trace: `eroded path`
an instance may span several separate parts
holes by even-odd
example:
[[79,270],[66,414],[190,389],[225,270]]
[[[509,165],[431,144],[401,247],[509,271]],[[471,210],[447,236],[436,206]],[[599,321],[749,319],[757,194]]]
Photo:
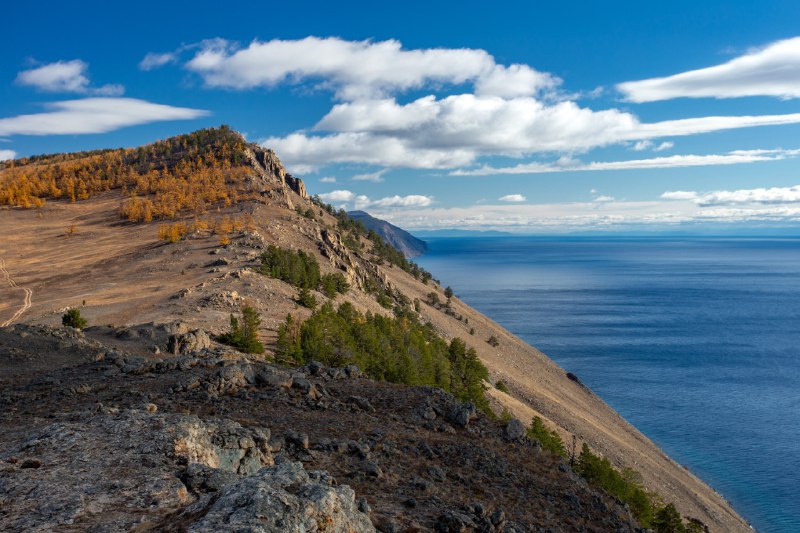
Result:
[[6,267],[4,258],[0,258],[0,273],[3,277],[5,282],[13,289],[18,289],[24,291],[23,305],[17,310],[11,318],[4,322],[0,323],[0,327],[7,327],[21,317],[32,305],[32,297],[33,291],[28,288],[20,287],[10,275]]

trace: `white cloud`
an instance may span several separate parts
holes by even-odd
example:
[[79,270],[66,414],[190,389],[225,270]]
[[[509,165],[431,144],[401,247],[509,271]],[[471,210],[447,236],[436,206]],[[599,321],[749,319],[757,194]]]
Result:
[[674,143],[670,141],[666,141],[662,142],[654,148],[654,151],[659,152],[666,150],[668,150],[674,147]]
[[474,83],[482,94],[497,94],[503,96],[531,95],[539,91],[555,87],[561,81],[548,74],[538,72],[526,65],[498,66],[491,55],[480,49],[457,49],[439,48],[406,50],[398,40],[374,41],[349,41],[334,37],[328,38],[307,37],[299,40],[273,40],[266,42],[254,41],[244,48],[223,39],[208,40],[200,44],[200,49],[186,65],[188,69],[200,74],[208,86],[241,89],[276,86],[283,83],[298,84],[310,81],[335,91],[337,97],[348,100],[378,97],[435,84],[453,84]]
[[358,174],[351,177],[351,181],[366,181],[376,183],[380,183],[384,181],[382,176],[386,173],[388,169],[382,169],[375,172]]
[[721,154],[697,155],[676,155],[634,160],[584,163],[577,160],[563,158],[553,163],[543,163],[537,162],[521,164],[509,167],[494,167],[486,165],[473,169],[452,171],[450,175],[467,176],[530,174],[564,172],[643,169],[672,168],[720,165],[729,165],[780,160],[800,156],[800,149],[787,150],[776,149],[774,150],[739,150]]
[[630,148],[635,151],[640,151],[651,150],[657,152],[667,150],[674,147],[674,143],[669,141],[662,142],[657,145],[649,140],[645,140],[641,141],[638,141]]
[[0,161],[10,160],[16,158],[17,154],[15,151],[11,150],[0,150]]
[[350,202],[354,200],[356,196],[354,193],[348,190],[335,190],[328,193],[324,193],[317,195],[326,202]]
[[[665,137],[691,135],[735,128],[782,124],[800,123],[800,114],[752,116],[705,117],[642,124],[635,115],[614,109],[595,111],[565,100],[551,105],[530,97],[509,99],[460,93],[439,99],[429,95],[403,105],[393,99],[365,100],[338,104],[316,124],[314,133],[297,132],[288,136],[266,139],[263,143],[277,151],[290,163],[317,165],[339,162],[364,163],[390,167],[427,168],[451,168],[468,165],[482,156],[501,155],[519,158],[538,153],[556,152],[571,153],[614,144]],[[662,143],[656,148],[665,149],[672,145]]]
[[320,178],[319,182],[324,183],[335,183],[337,182],[337,178],[332,176],[327,176]]
[[605,203],[612,202],[616,200],[613,196],[605,195],[601,195],[596,197],[592,200],[596,203]]
[[756,205],[772,205],[800,203],[800,184],[792,187],[780,187],[747,189],[728,191],[723,190],[704,193],[692,191],[669,191],[662,194],[660,198],[674,200],[689,200],[702,207],[717,206]]
[[374,207],[426,207],[432,204],[434,199],[430,196],[420,195],[414,195],[400,196],[396,195],[369,202],[369,206]]
[[168,64],[177,62],[178,57],[177,53],[171,52],[165,53],[149,53],[140,61],[139,66],[140,70],[149,71]]
[[673,200],[693,200],[697,197],[697,193],[692,191],[669,191],[662,194],[661,197],[662,199]]
[[397,138],[376,136],[365,133],[346,133],[328,136],[310,136],[299,132],[283,137],[268,138],[261,142],[265,146],[274,149],[288,165],[304,165],[309,169],[323,164],[353,162],[394,167],[419,168],[450,168],[468,164],[473,160],[474,154],[465,150],[455,149],[448,151],[415,147]]
[[17,75],[16,82],[21,85],[30,86],[46,92],[58,92],[67,93],[90,94],[105,96],[118,96],[124,93],[124,86],[112,84],[92,88],[87,74],[88,64],[78,59],[69,61],[59,61],[21,72]]
[[722,64],[706,68],[684,72],[670,76],[622,83],[616,86],[629,101],[640,103],[672,99],[682,97],[699,97],[728,98],[763,95],[784,98],[800,98],[800,37],[789,39],[775,42]]
[[510,194],[501,197],[497,200],[505,202],[524,202],[528,199],[524,195],[520,194]]
[[491,95],[506,98],[513,98],[521,96],[533,96],[540,92],[552,90],[561,85],[561,80],[550,74],[537,71],[526,65],[514,64],[507,67],[499,64],[487,74],[479,78],[475,85],[476,93],[482,95]]
[[95,97],[50,103],[45,105],[51,111],[35,114],[22,115],[0,119],[0,136],[25,135],[80,134],[104,133],[125,127],[161,121],[194,119],[208,115],[207,111],[195,109],[169,106],[131,98],[104,98]]
[[768,225],[795,225],[800,223],[800,205],[794,204],[778,205],[744,205],[705,207],[692,202],[658,201],[615,201],[602,204],[601,210],[596,202],[571,202],[548,204],[517,204],[495,205],[477,204],[466,207],[433,207],[392,211],[380,214],[382,218],[407,229],[465,228],[490,229],[523,232],[543,232],[550,233],[586,230],[605,230],[661,228],[714,223],[725,224],[760,223]]
[[386,197],[376,200],[372,200],[368,197],[364,195],[358,195],[348,190],[336,190],[329,193],[320,194],[319,197],[323,200],[330,203],[353,204],[356,209],[364,209],[369,207],[380,208],[410,208],[429,207],[435,199],[431,196],[417,195],[400,196],[398,195]]

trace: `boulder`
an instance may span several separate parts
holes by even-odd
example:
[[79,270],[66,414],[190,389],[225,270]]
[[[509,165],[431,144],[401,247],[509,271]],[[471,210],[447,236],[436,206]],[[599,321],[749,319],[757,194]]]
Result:
[[526,429],[523,423],[517,419],[511,419],[505,427],[503,431],[503,436],[505,440],[510,441],[516,441],[520,440],[525,437],[526,433]]
[[219,531],[246,531],[262,533],[324,531],[334,533],[367,533],[375,530],[367,514],[359,510],[353,490],[346,485],[331,486],[323,480],[312,480],[301,464],[287,461],[275,466],[263,469],[254,475],[227,486],[215,500],[205,500],[210,503],[200,519],[188,527],[188,531],[195,533],[215,533]]
[[211,340],[207,333],[201,329],[197,329],[184,333],[176,333],[169,336],[167,347],[167,351],[172,354],[177,355],[191,354],[200,352],[211,347]]

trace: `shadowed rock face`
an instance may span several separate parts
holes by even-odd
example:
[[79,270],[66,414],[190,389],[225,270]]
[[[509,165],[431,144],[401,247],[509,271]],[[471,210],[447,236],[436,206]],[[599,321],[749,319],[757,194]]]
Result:
[[137,337],[112,328],[97,328],[84,334],[71,329],[22,326],[0,329],[0,385],[0,531],[90,530],[95,531],[312,531],[355,532],[420,530],[497,532],[526,531],[539,527],[570,531],[630,531],[636,526],[625,509],[603,493],[591,489],[560,460],[520,434],[521,425],[496,422],[438,389],[394,385],[365,379],[356,367],[328,368],[316,362],[292,370],[247,357],[215,343],[195,353],[137,356],[118,347],[121,336],[128,347],[166,342],[186,327],[149,325],[131,326]]
[[415,237],[406,231],[385,221],[376,218],[363,211],[352,211],[347,214],[352,218],[359,221],[369,230],[373,230],[386,240],[387,242],[399,251],[407,258],[412,258],[421,255],[426,252],[428,248],[426,242]]

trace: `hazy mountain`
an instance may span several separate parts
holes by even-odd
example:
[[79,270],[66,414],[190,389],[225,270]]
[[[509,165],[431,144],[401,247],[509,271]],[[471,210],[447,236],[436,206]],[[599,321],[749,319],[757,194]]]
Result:
[[349,217],[361,222],[368,230],[373,230],[386,240],[390,244],[402,253],[408,258],[412,258],[423,254],[428,248],[427,244],[422,240],[416,237],[410,233],[386,221],[376,218],[361,210],[348,212]]

